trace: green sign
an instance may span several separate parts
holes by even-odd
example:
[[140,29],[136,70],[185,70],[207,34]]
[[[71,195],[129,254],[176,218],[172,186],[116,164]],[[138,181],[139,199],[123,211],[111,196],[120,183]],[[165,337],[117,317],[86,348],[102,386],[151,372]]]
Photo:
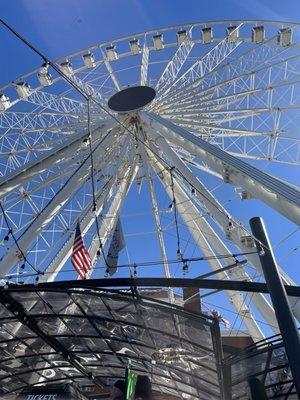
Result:
[[137,375],[135,374],[128,368],[127,371],[127,381],[126,396],[126,400],[129,400],[133,397],[135,393],[135,389],[137,380]]

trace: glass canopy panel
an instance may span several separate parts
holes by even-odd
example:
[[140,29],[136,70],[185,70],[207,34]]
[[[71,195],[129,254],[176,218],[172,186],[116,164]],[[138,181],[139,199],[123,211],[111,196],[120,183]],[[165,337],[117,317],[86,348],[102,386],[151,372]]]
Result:
[[[204,393],[204,398],[219,399],[220,395],[217,367],[212,338],[212,320],[202,315],[192,314],[179,307],[175,307],[149,298],[137,297],[129,293],[69,287],[57,290],[34,287],[27,290],[23,287],[6,289],[7,297],[12,300],[9,308],[19,307],[20,312],[14,315],[4,310],[5,319],[0,322],[0,355],[0,386],[3,394],[18,392],[29,384],[33,386],[53,382],[83,379],[93,385],[93,377],[108,386],[116,379],[123,378],[126,366],[129,360],[132,369],[138,374],[145,374],[151,377],[153,388],[161,393],[185,396],[185,398],[201,397],[199,393]],[[20,322],[24,313],[26,313],[25,325]],[[12,374],[18,375],[12,380]]]

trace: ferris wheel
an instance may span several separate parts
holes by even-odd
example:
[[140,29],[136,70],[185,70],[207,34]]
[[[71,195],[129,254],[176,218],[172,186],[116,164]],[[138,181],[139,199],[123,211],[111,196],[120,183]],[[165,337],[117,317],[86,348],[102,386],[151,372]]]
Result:
[[[0,89],[1,228],[0,271],[2,279],[34,281],[46,282],[73,276],[69,266],[76,226],[78,222],[94,266],[91,275],[103,276],[108,249],[117,225],[123,223],[128,263],[117,272],[124,275],[137,272],[149,276],[175,277],[180,264],[190,278],[203,274],[202,266],[193,262],[203,260],[214,272],[232,265],[236,267],[218,273],[219,279],[256,280],[261,277],[261,265],[255,249],[255,241],[241,215],[256,215],[252,203],[256,199],[268,209],[285,218],[294,230],[300,223],[300,193],[295,182],[288,183],[284,175],[295,176],[300,163],[299,115],[300,99],[300,45],[297,41],[300,25],[266,21],[210,21],[172,27],[136,34],[95,45],[42,66]],[[263,328],[252,309],[277,333],[278,329],[274,312],[267,298],[259,293],[252,293],[251,298],[239,292],[227,291],[227,295],[242,322],[256,341],[264,336]],[[290,298],[294,315],[300,319],[300,303]],[[283,267],[281,273],[285,283],[293,284]],[[153,229],[146,233],[150,215],[153,220]],[[174,292],[169,290],[170,301],[174,301]]]

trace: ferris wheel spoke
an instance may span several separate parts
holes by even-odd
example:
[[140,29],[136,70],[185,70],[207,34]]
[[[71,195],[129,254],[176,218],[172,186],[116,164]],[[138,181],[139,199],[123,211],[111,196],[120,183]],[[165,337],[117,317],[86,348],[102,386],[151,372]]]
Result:
[[149,57],[149,49],[146,42],[146,38],[145,37],[142,51],[142,58],[140,70],[140,85],[143,86],[147,85],[148,77]]
[[[199,60],[198,60],[190,67],[180,76],[175,80],[171,86],[165,89],[163,95],[159,96],[153,104],[155,105],[157,102],[161,102],[166,95],[170,95],[172,91],[177,90],[175,91],[181,90],[187,86],[189,86],[199,79],[218,67],[242,42],[240,41],[231,41],[227,39],[229,38],[224,38],[211,50]],[[235,29],[237,30],[243,25],[241,24]]]
[[[182,163],[180,168],[180,162],[176,161],[176,157],[168,152],[165,151],[167,150],[166,143],[164,145],[162,140],[158,142],[156,138],[157,149],[156,147],[156,152],[163,148],[164,157],[168,157],[172,166],[175,166],[175,170],[179,170],[180,172],[189,182],[188,186],[191,185],[196,189],[196,195],[193,196],[197,199],[199,194],[200,195],[199,199],[202,207],[208,213],[210,217],[214,219],[222,229],[227,238],[231,240],[240,250],[242,252],[249,252],[249,248],[244,243],[243,238],[248,237],[252,238],[250,233],[245,229],[240,221],[235,221],[233,217],[216,201],[212,195],[194,176]],[[259,273],[262,273],[261,266],[257,255],[249,254],[248,257],[249,260]],[[267,313],[268,307],[270,312],[271,310],[266,302],[263,307],[264,311],[268,315],[268,319],[272,326],[276,327],[276,320],[273,314],[271,313]],[[300,307],[295,307],[295,301],[292,297],[290,301],[294,308],[295,316],[300,319]],[[189,207],[188,212],[190,220],[194,221],[190,214],[190,209]],[[188,193],[191,191],[186,187],[183,193]],[[185,208],[184,204],[189,204],[182,200],[182,207]],[[201,220],[204,218],[199,218],[199,212],[197,219],[195,215],[195,220],[199,219]],[[157,157],[154,163],[159,164]],[[209,243],[213,243],[213,239],[211,237]],[[255,301],[262,301],[257,297]],[[175,179],[178,183],[178,179],[175,175]]]
[[237,114],[238,118],[242,115],[249,116],[269,112],[272,110],[268,108],[254,108],[242,109],[236,108],[238,109],[234,109],[216,110],[215,109],[202,111],[196,110],[191,110],[184,112],[180,111],[168,112],[160,113],[167,118],[174,117],[172,116],[192,118],[199,116],[200,120],[204,116],[212,116],[212,117],[220,115],[222,116],[225,115],[225,119],[227,115],[229,116]]
[[266,132],[246,129],[241,129],[230,127],[228,127],[216,124],[215,125],[211,124],[206,125],[201,122],[199,122],[186,118],[179,119],[172,119],[172,122],[176,124],[181,126],[186,127],[192,130],[192,132],[201,137],[207,136],[208,138],[216,136],[217,137],[243,137],[243,136],[247,137],[252,136],[250,137],[257,136],[269,136],[271,132],[265,131]]
[[285,85],[293,84],[293,82],[299,78],[299,74],[297,71],[300,61],[300,55],[294,55],[286,59],[272,60],[266,60],[265,65],[258,65],[250,72],[246,71],[232,77],[223,76],[217,82],[216,80],[212,82],[200,91],[198,91],[198,96],[204,100],[206,95],[208,100],[216,95],[223,92],[224,93],[232,88],[236,88],[246,90],[266,88],[270,90],[274,87]]
[[122,87],[113,70],[111,66],[111,64],[107,57],[102,49],[101,48],[102,55],[104,62],[104,64],[114,85],[118,92],[119,91],[123,88]]
[[[272,106],[271,99],[270,92],[274,93],[278,89],[287,86],[295,85],[300,83],[300,81],[291,80],[293,81],[285,81],[280,83],[276,86],[269,87],[271,86],[253,88],[245,87],[244,90],[240,90],[240,86],[234,86],[233,89],[227,89],[223,91],[217,90],[214,96],[210,95],[203,99],[203,97],[195,95],[191,97],[188,101],[177,101],[161,108],[160,109],[160,113],[166,111],[171,111],[175,109],[187,112],[196,108],[200,110],[208,110],[212,108],[217,110],[227,106],[236,104],[238,102],[246,102],[254,101],[258,104],[268,106]],[[267,92],[267,100],[265,98]]]
[[[271,326],[274,333],[279,333],[279,329],[277,321],[275,315],[274,311],[271,305],[263,295],[256,293],[252,298],[254,303],[269,325]],[[206,228],[201,231],[207,243],[210,243],[216,254],[222,254],[230,256],[232,253],[227,247],[224,242],[216,233],[211,227],[205,217],[204,220],[204,225]],[[221,274],[223,279],[243,280],[251,281],[251,279],[242,266],[238,267],[226,273]],[[240,308],[242,315],[251,315],[251,310],[246,305],[245,308]],[[187,188],[185,184],[175,177],[175,180],[184,192]],[[224,260],[224,265],[232,265],[232,260],[230,257]],[[239,246],[236,242],[234,242],[235,246],[241,251],[242,251]],[[186,203],[184,203],[182,208],[184,208]],[[251,255],[247,257],[251,260]],[[293,300],[291,298],[291,304],[293,304]],[[232,296],[234,293],[232,291]],[[253,326],[251,328],[253,331]]]
[[192,32],[192,27],[187,35],[185,40],[181,44],[170,61],[168,63],[161,75],[159,79],[155,88],[157,95],[159,95],[169,89],[175,81],[179,73],[187,59],[192,49],[193,49],[194,43],[191,38]]
[[[280,58],[283,53],[291,50],[292,47],[281,47],[270,42],[270,46],[259,46],[261,48],[252,50],[221,66],[197,81],[196,87],[188,87],[183,91],[170,96],[160,105],[158,109],[163,109],[166,105],[178,102],[185,102],[190,100],[207,98],[210,99],[213,95],[218,97],[220,89],[233,88],[244,88],[248,89],[255,88],[253,79],[256,78],[255,84],[259,87],[258,83],[270,86],[275,84],[280,81],[284,83],[287,78],[289,80],[295,78],[296,67],[299,62],[299,55],[293,55],[285,59]],[[263,78],[255,77],[260,74]]]
[[[60,210],[66,202],[71,194],[75,192],[78,187],[88,178],[88,171],[84,170],[77,173],[70,179],[63,189],[62,188],[27,228],[25,232],[18,238],[18,246],[22,249],[22,253],[26,254],[30,246],[43,230],[52,220],[54,217]],[[17,264],[20,258],[18,247],[16,245],[12,245],[8,252],[4,254],[0,262],[0,266],[2,273],[7,274],[13,266]]]
[[[24,165],[20,168],[14,171],[8,176],[0,177],[0,198],[7,195],[11,192],[15,190],[21,185],[27,182],[28,179],[32,179],[42,173],[46,171],[59,161],[62,162],[78,151],[82,145],[84,146],[83,140],[88,137],[88,133],[84,132],[79,134],[65,142],[61,145],[55,148],[47,155]],[[106,131],[114,125],[114,121],[110,121],[105,125],[104,130]]]
[[68,114],[68,113],[80,115],[82,114],[86,114],[87,110],[87,105],[79,101],[69,98],[65,97],[61,97],[41,90],[35,90],[26,98],[21,100],[26,102],[34,104],[42,107],[45,109],[52,110],[57,112],[64,113]]
[[[47,282],[54,281],[60,272],[64,265],[71,255],[74,240],[73,233],[76,221],[79,220],[81,228],[82,235],[85,236],[95,222],[95,216],[98,218],[111,195],[115,190],[120,178],[119,173],[114,176],[109,177],[107,181],[95,195],[95,199],[97,207],[95,212],[93,211],[94,205],[92,199],[90,202],[81,212],[79,217],[77,213],[72,222],[72,229],[65,231],[59,239],[53,245],[54,252],[47,252],[47,253],[41,264],[46,265],[45,274],[39,279],[43,282]],[[49,260],[49,255],[56,254],[53,258]],[[99,249],[99,240],[97,241],[98,246],[97,249]],[[118,170],[119,165],[115,166]],[[123,166],[121,169],[128,168]],[[126,169],[125,174],[126,176]]]
[[192,153],[196,154],[215,170],[223,175],[225,182],[229,182],[237,186],[242,187],[250,193],[253,197],[261,200],[298,225],[300,222],[299,213],[300,195],[299,191],[274,177],[264,173],[252,166],[228,154],[221,149],[193,135],[181,127],[179,127],[164,119],[153,114],[149,114],[150,119],[154,120],[164,127],[163,129],[164,135],[171,134],[167,136],[171,142],[177,143],[186,150],[190,150]]
[[[0,268],[3,273],[7,273],[18,262],[19,258],[18,256],[19,252],[18,248],[21,248],[24,254],[26,254],[30,246],[39,235],[50,223],[53,219],[61,210],[72,195],[86,182],[90,175],[91,166],[86,158],[83,164],[79,167],[67,181],[56,193],[42,210],[38,213],[36,217],[18,239],[18,247],[13,245],[0,261]],[[110,145],[114,137],[108,135],[102,143],[100,150],[103,154],[106,145]],[[100,157],[98,159],[107,164],[107,160]]]
[[79,120],[79,116],[76,114],[37,112],[28,113],[24,112],[8,112],[0,113],[0,129],[9,129],[27,131],[42,130],[46,130],[48,126],[53,129],[58,128]]
[[[186,191],[181,188],[176,179],[174,180],[174,188],[178,206],[177,206],[179,214],[190,232],[201,253],[202,253],[207,257],[214,257],[216,253],[211,245],[212,237],[215,242],[217,251],[221,248],[225,252],[221,254],[232,253],[225,249],[226,247],[208,223],[205,218],[199,217],[199,211],[190,200],[186,193]],[[245,321],[250,334],[254,339],[263,338],[264,336],[249,309],[244,302],[242,294],[232,291],[228,291],[227,293],[230,299],[238,311],[247,314],[247,322]],[[157,159],[155,160],[149,153],[155,171],[159,177],[161,182],[170,198],[172,199],[173,197],[170,178],[169,174],[161,163]],[[220,270],[223,266],[220,260],[212,258],[208,262],[213,270]],[[230,279],[230,276],[225,272],[217,274],[222,279]],[[235,259],[229,257],[225,262],[231,264],[235,262]],[[272,314],[272,310],[269,310],[268,316]]]
[[[171,278],[170,270],[168,261],[163,233],[157,200],[152,178],[150,166],[149,159],[147,155],[145,147],[139,142],[139,149],[148,185],[152,208],[152,211],[155,224],[156,230],[157,239],[160,250],[161,257],[163,261],[164,274],[166,278]],[[168,287],[168,295],[170,302],[174,304],[175,301],[173,289]],[[145,138],[144,132],[140,132],[142,137],[142,142]]]
[[[77,76],[73,75],[70,79],[81,89],[83,90],[86,95],[90,96],[90,98],[95,100],[102,105],[103,109],[107,107],[107,100],[105,96],[101,94],[99,90],[97,90],[90,84],[78,78]],[[103,111],[99,109],[98,113],[103,115],[106,116],[104,112]]]
[[[139,167],[136,159],[130,167],[129,169],[125,170],[124,174],[119,180],[119,184],[110,205],[106,215],[102,215],[102,221],[100,229],[99,235],[101,239],[102,247],[106,244],[111,237],[113,233],[117,223],[120,211],[130,188],[136,176]],[[94,264],[96,259],[97,251],[99,248],[99,241],[98,234],[95,234],[93,238],[92,242],[89,248],[89,252]]]

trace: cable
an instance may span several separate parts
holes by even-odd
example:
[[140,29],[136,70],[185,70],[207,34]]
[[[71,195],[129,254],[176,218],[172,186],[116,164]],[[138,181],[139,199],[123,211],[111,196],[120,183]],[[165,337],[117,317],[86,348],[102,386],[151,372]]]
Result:
[[29,262],[23,251],[20,247],[18,241],[13,232],[13,230],[9,222],[4,209],[1,200],[0,203],[0,207],[3,214],[4,220],[6,224],[9,231],[9,235],[10,233],[25,263],[26,262],[27,262],[33,270],[37,272],[37,274],[42,274],[42,272],[41,272],[34,267],[31,262]]
[[[251,254],[257,254],[257,252],[247,252],[245,253],[241,253],[221,255],[210,256],[204,257],[182,258],[182,263],[201,261],[207,261],[213,259],[218,259],[235,258],[239,256],[245,256]],[[164,260],[157,260],[153,261],[139,263],[133,262],[135,263],[123,264],[119,265],[118,268],[127,268],[144,267],[148,267],[159,266],[164,264]],[[55,270],[51,272],[44,271],[44,275],[55,273],[59,273],[74,272],[74,268],[61,271],[63,270]],[[166,261],[170,264],[177,264],[179,259],[172,259]],[[24,274],[23,277],[29,277],[36,276],[36,274]],[[4,279],[6,277],[10,278],[14,275],[10,274],[6,274],[5,277],[0,278],[0,279]],[[103,269],[106,267],[94,267],[94,269]],[[236,261],[239,262],[241,261]]]
[[[134,132],[133,132],[111,112],[107,110],[102,104],[93,97],[89,95],[83,90],[59,69],[56,64],[51,61],[42,53],[5,22],[0,18],[0,22],[8,29],[25,44],[30,48],[37,54],[48,64],[61,76],[76,90],[87,100],[91,100],[95,103],[106,113],[120,125],[128,132],[135,137]],[[222,213],[232,222],[239,226],[239,224],[233,220],[231,220],[227,214],[223,209],[218,207],[217,205],[204,195],[198,191],[180,171],[177,171],[188,184],[196,191],[215,207]],[[137,136],[137,140],[139,141],[146,147],[158,158],[159,158],[164,165],[167,165],[167,169],[173,168],[168,165],[168,164],[159,154],[155,153],[149,145],[139,138]],[[253,236],[252,234],[249,235]]]
[[183,255],[181,252],[180,243],[180,239],[178,223],[177,207],[175,193],[174,188],[174,184],[172,170],[176,167],[172,167],[171,169],[170,167],[170,179],[171,183],[172,197],[173,197],[172,201],[174,208],[174,218],[176,230],[177,244],[177,255],[179,260],[179,256],[181,262]]
[[90,110],[90,100],[88,97],[87,101],[88,117],[88,139],[90,152],[91,168],[91,179],[92,189],[93,207],[93,211],[95,214],[95,221],[100,250],[102,253],[103,258],[106,266],[108,267],[109,266],[104,252],[103,246],[100,235],[100,231],[98,219],[96,212],[97,208],[95,189],[94,174],[94,160],[93,156],[92,137],[91,125]]

